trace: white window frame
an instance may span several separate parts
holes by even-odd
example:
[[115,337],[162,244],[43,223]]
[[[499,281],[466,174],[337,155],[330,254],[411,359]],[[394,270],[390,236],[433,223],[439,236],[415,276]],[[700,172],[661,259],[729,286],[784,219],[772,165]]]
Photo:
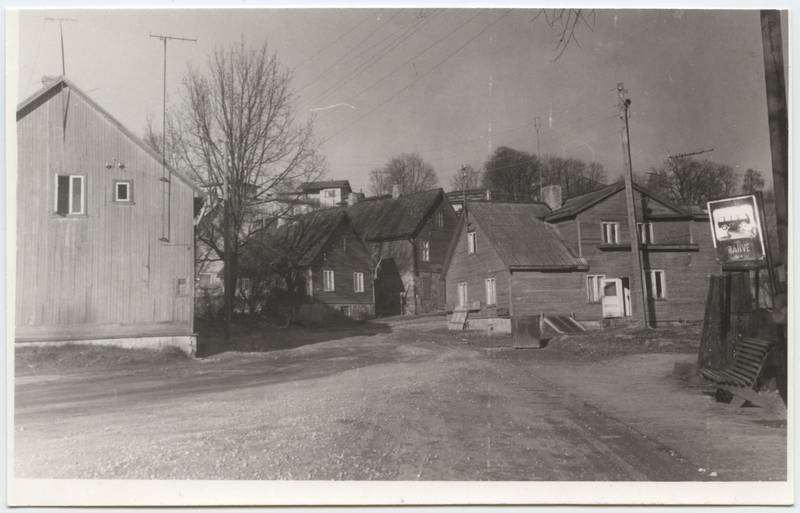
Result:
[[477,241],[476,232],[472,231],[467,233],[467,253],[471,255],[477,253]]
[[603,293],[603,281],[606,277],[606,275],[594,274],[588,274],[586,283],[587,299],[589,303],[598,303],[602,301]]
[[[54,212],[58,214],[59,178],[61,176],[68,177],[68,203],[66,215],[84,215],[85,211],[86,195],[86,181],[84,175],[64,174],[55,173],[54,189],[55,193],[54,202]],[[76,179],[81,182],[80,211],[74,211],[73,198],[73,184]]]
[[323,291],[328,292],[335,291],[335,274],[333,270],[323,270]]
[[436,225],[439,229],[444,227],[444,216],[443,212],[440,210],[436,212]]
[[458,283],[458,288],[459,306],[465,306],[469,303],[468,288],[468,283],[464,281]]
[[492,306],[497,304],[496,293],[496,281],[495,277],[490,277],[485,279],[485,283],[486,303],[487,306]]
[[[601,221],[602,239],[603,244],[619,244],[619,222],[613,222]],[[613,227],[613,231],[608,230]]]
[[424,262],[429,262],[430,260],[430,241],[427,240],[422,242],[421,260]]
[[364,273],[358,271],[353,273],[353,285],[355,293],[362,293],[365,291],[364,284]]
[[[649,298],[656,300],[667,299],[666,274],[665,270],[656,269],[647,270],[647,274],[649,282]],[[661,295],[657,294],[656,282],[655,280],[657,275],[660,275],[661,287]]]
[[[133,184],[131,180],[114,180],[114,202],[127,204],[133,202],[132,194],[133,190]],[[121,185],[124,185],[127,189],[126,199],[120,199],[119,194],[119,189]]]
[[642,244],[650,244],[654,242],[654,237],[653,224],[650,222],[637,222],[637,230],[639,238],[639,242]]

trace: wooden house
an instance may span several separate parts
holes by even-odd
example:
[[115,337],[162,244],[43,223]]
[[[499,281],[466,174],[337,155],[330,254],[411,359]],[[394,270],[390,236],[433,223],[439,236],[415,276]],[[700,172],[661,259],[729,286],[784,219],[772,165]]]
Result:
[[574,286],[585,291],[581,302],[573,301],[571,311],[580,319],[593,319],[634,316],[642,303],[640,287],[630,287],[632,238],[642,248],[642,266],[645,272],[651,322],[702,321],[709,275],[721,272],[713,245],[706,212],[695,206],[676,205],[639,185],[634,183],[634,197],[638,235],[633,237],[629,233],[624,183],[618,182],[602,189],[569,199],[545,217],[546,221],[558,227],[570,249],[588,262],[589,270],[580,284],[576,279]]
[[586,261],[575,254],[563,240],[556,227],[541,220],[549,211],[546,205],[535,203],[503,203],[483,201],[468,203],[466,216],[462,216],[449,248],[443,274],[446,284],[449,310],[458,306],[470,308],[470,323],[472,327],[489,327],[498,331],[510,331],[510,316],[546,313],[564,313],[558,303],[572,300],[573,292],[562,288],[562,279],[583,276],[588,268]]
[[70,81],[58,77],[19,105],[16,112],[17,140],[17,231],[15,336],[16,342],[90,342],[142,347],[149,346],[178,345],[189,351],[193,350],[194,240],[194,217],[201,195],[200,191],[178,173],[163,168],[161,157]]
[[348,180],[331,180],[327,181],[306,182],[300,185],[299,191],[303,199],[313,202],[320,207],[327,208],[337,206],[342,206],[346,204],[348,196],[352,191],[350,184]]
[[[472,317],[490,319],[539,314],[573,315],[579,321],[598,322],[605,318],[625,318],[636,314],[642,298],[630,287],[631,261],[631,238],[628,231],[624,184],[620,182],[596,191],[569,199],[562,205],[553,204],[550,213],[536,212],[533,205],[479,202],[468,203],[467,225],[459,227],[448,257],[445,274],[450,308],[459,303],[481,301]],[[703,320],[708,275],[720,271],[711,241],[706,214],[702,210],[675,205],[635,184],[634,189],[643,266],[647,278],[648,306],[653,323]]]
[[259,241],[266,252],[289,261],[290,266],[302,273],[304,296],[300,312],[301,319],[318,322],[341,315],[355,319],[365,319],[374,316],[374,299],[372,271],[374,266],[369,251],[354,228],[349,217],[343,208],[317,210],[298,218],[291,223],[267,234],[265,238]]
[[356,230],[365,242],[375,263],[375,313],[379,316],[398,315],[403,314],[410,315],[443,310],[446,303],[445,291],[441,277],[447,249],[458,219],[443,191],[439,189],[401,195],[395,186],[392,195],[362,199],[346,208]]

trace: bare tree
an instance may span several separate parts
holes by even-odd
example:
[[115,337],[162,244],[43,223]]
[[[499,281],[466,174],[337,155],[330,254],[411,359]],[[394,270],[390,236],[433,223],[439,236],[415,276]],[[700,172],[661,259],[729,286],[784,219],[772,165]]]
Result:
[[406,153],[394,157],[381,169],[375,169],[370,174],[370,193],[377,196],[390,193],[394,184],[398,185],[403,194],[426,191],[436,187],[438,183],[438,179],[432,166],[426,162],[417,153]]
[[232,316],[238,269],[238,259],[243,247],[276,218],[276,193],[282,191],[289,182],[313,179],[323,173],[324,161],[315,148],[312,136],[312,119],[302,123],[297,119],[289,72],[281,66],[276,55],[269,52],[266,42],[259,47],[248,47],[242,42],[227,49],[217,48],[210,57],[205,70],[189,69],[183,80],[185,95],[183,104],[171,119],[169,127],[173,158],[208,194],[209,214],[198,227],[198,239],[224,262],[225,320],[227,337]]
[[473,189],[478,187],[481,181],[481,173],[472,166],[468,164],[458,171],[451,177],[450,188],[454,191],[460,191],[464,189]]
[[736,187],[737,177],[732,167],[724,164],[719,164],[709,160],[698,160],[687,157],[666,159],[660,168],[652,169],[647,180],[648,186],[656,192],[663,194],[676,203],[696,205],[702,204],[709,200],[734,194]]

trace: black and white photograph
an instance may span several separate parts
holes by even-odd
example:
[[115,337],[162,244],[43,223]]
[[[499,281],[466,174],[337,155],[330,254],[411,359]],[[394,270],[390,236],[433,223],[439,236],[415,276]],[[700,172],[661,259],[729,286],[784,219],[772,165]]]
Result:
[[793,503],[793,364],[789,181],[790,11],[769,10],[482,7],[432,4],[410,7],[19,9],[6,11],[6,288],[9,504],[47,506],[517,504],[789,504]]

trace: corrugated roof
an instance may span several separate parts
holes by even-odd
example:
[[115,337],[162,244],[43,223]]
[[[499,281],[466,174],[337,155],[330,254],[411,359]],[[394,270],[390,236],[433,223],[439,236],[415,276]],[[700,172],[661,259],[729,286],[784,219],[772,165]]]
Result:
[[304,192],[311,192],[318,191],[322,189],[337,188],[345,188],[348,192],[352,192],[350,184],[348,180],[331,180],[329,181],[323,181],[307,182],[300,185],[300,190]]
[[[62,76],[55,79],[27,98],[18,105],[16,113],[17,122],[26,115],[28,111],[34,109],[36,101],[51,92],[59,91],[65,86],[77,94],[87,102],[110,122],[121,132],[158,162],[161,165],[163,157],[127,128],[119,121],[70,80]],[[167,166],[170,172],[195,191],[198,195],[205,196],[205,192],[192,181],[179,172]]]
[[310,266],[341,223],[348,221],[348,217],[343,208],[332,208],[318,210],[299,217],[289,224],[267,233],[262,241],[266,248],[275,248],[283,253],[297,257],[297,265],[303,267]]
[[477,223],[489,239],[492,245],[507,267],[511,269],[552,270],[576,270],[588,268],[585,258],[576,257],[565,243],[558,229],[554,226],[542,221],[538,216],[540,210],[536,204],[512,203],[482,202],[468,204],[468,221]]
[[406,194],[394,199],[390,196],[383,196],[363,199],[356,204],[346,208],[356,230],[364,240],[373,241],[395,240],[414,236],[421,227],[428,215],[443,197],[443,189],[436,189],[428,191]]

